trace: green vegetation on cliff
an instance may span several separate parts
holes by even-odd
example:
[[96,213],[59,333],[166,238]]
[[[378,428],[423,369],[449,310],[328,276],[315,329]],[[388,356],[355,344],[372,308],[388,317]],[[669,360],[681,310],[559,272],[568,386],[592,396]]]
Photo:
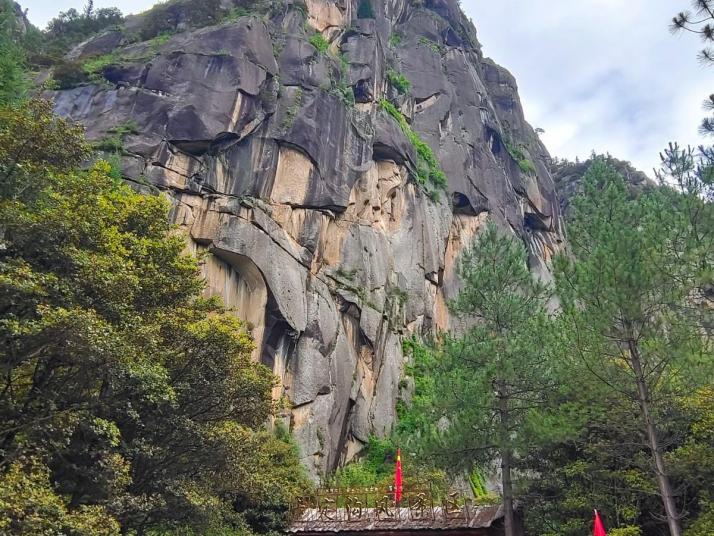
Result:
[[437,159],[429,145],[421,139],[419,135],[411,128],[404,116],[392,103],[385,99],[380,100],[380,107],[396,121],[413,146],[417,154],[417,161],[416,178],[419,183],[424,186],[430,184],[438,188],[445,188],[447,181],[446,177]]
[[25,92],[27,84],[24,70],[25,56],[23,50],[18,44],[18,32],[13,4],[11,0],[0,0],[0,105],[5,105],[15,100]]

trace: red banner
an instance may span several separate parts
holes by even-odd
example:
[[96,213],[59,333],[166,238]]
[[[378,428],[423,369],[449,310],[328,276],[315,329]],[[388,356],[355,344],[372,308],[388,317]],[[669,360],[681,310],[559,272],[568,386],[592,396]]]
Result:
[[395,472],[395,503],[398,504],[400,503],[402,496],[403,485],[402,480],[402,473],[401,456],[400,449],[398,449],[397,454]]
[[595,518],[594,519],[594,523],[593,536],[607,536],[603,523],[597,510],[595,510],[594,513]]

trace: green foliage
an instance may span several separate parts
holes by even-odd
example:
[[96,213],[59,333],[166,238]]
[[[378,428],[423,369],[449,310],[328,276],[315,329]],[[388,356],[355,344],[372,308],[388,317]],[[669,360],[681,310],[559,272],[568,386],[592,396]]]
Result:
[[350,107],[354,106],[355,102],[355,98],[353,89],[341,76],[340,79],[336,81],[331,85],[330,92],[338,97],[346,106]]
[[236,7],[229,10],[227,14],[221,19],[225,22],[234,22],[243,17],[250,15],[250,11],[244,7]]
[[[574,201],[575,210],[569,230],[573,257],[560,256],[556,262],[556,275],[563,311],[560,331],[565,362],[572,370],[572,377],[587,377],[606,393],[612,407],[633,408],[628,417],[617,421],[624,429],[622,442],[637,443],[643,434],[650,447],[641,454],[642,482],[659,483],[654,493],[661,496],[661,509],[667,509],[671,522],[676,523],[676,499],[671,491],[674,485],[668,461],[663,456],[663,443],[676,442],[676,419],[667,418],[689,392],[712,380],[711,349],[701,335],[702,315],[710,317],[711,309],[704,311],[695,304],[702,280],[703,245],[711,243],[714,228],[698,225],[710,220],[712,207],[696,194],[660,189],[632,198],[623,179],[603,160],[596,160],[585,177],[584,194]],[[655,463],[661,468],[657,479],[652,467]]]
[[54,67],[52,71],[52,76],[56,84],[58,89],[71,89],[87,83],[89,82],[89,78],[83,66],[80,62],[70,61],[63,61],[58,62]]
[[[676,235],[669,249],[671,254],[679,256],[682,263],[686,263],[686,270],[694,279],[695,302],[706,303],[708,290],[714,286],[714,206],[714,148],[701,146],[697,151],[690,147],[684,149],[674,142],[661,155],[661,167],[657,174],[661,187],[659,192],[667,197],[663,202],[669,205],[672,217],[685,232]],[[711,325],[706,307],[698,311],[697,318],[692,318],[704,329]]]
[[58,59],[69,51],[71,47],[106,29],[118,26],[124,20],[121,12],[116,8],[103,8],[95,10],[92,1],[89,1],[81,13],[73,8],[61,13],[48,23],[46,32],[42,35],[41,49],[36,52]]
[[94,83],[98,83],[104,80],[103,73],[108,66],[114,65],[120,62],[119,56],[115,53],[110,53],[101,56],[93,57],[83,62],[82,67],[89,80]]
[[414,147],[417,153],[417,161],[416,178],[418,183],[424,186],[429,183],[438,188],[445,188],[447,183],[446,177],[440,166],[439,162],[431,149],[409,125],[403,115],[392,103],[385,99],[380,100],[380,108],[396,120],[402,130]]
[[518,165],[522,172],[528,175],[535,175],[537,171],[533,163],[526,155],[523,149],[523,147],[514,145],[514,144],[506,140],[505,146],[509,154]]
[[610,536],[642,536],[642,532],[639,527],[631,526],[627,526],[629,527],[615,528],[609,531]]
[[86,536],[118,536],[121,531],[118,523],[103,506],[84,506],[71,510],[65,498],[56,492],[51,482],[49,469],[41,462],[34,457],[27,460],[12,462],[8,468],[0,474],[0,533],[21,536],[52,535],[66,534]]
[[108,135],[104,137],[97,142],[93,144],[93,147],[98,150],[106,153],[119,155],[123,152],[124,146],[124,140],[127,135],[134,135],[139,133],[138,125],[134,121],[130,120],[108,130]]
[[386,74],[389,82],[400,94],[404,94],[408,93],[411,87],[411,83],[403,74],[391,69],[388,69]]
[[481,504],[488,505],[500,503],[500,497],[496,494],[489,492],[486,486],[486,481],[482,470],[478,467],[474,467],[468,476],[470,488],[473,495],[475,504]]
[[[397,446],[394,439],[379,439],[372,436],[361,455],[360,459],[338,470],[329,480],[329,485],[333,486],[350,488],[379,487],[383,488],[394,484],[394,474],[397,450]],[[431,486],[434,491],[439,492],[447,489],[445,473],[421,462],[402,452],[402,464],[404,480],[414,486]]]
[[402,42],[403,40],[403,34],[397,31],[393,31],[391,35],[390,34],[389,42],[390,46],[394,48],[398,47]]
[[14,6],[12,0],[1,0],[0,5],[0,105],[5,105],[18,101],[25,95],[27,88],[27,82],[24,72],[25,57],[21,48],[17,43],[18,37],[16,25]]
[[346,466],[335,473],[333,477],[334,484],[341,487],[362,487],[385,486],[393,484],[396,455],[396,447],[390,439],[378,439],[372,435],[360,460]]
[[429,39],[429,38],[422,36],[418,40],[419,45],[424,46],[428,48],[436,54],[440,54],[444,51],[442,45]]
[[170,32],[163,32],[149,40],[148,44],[149,43],[152,49],[156,50],[165,44],[171,39],[172,35]]
[[141,40],[148,40],[163,34],[172,34],[176,32],[180,25],[184,24],[191,28],[199,28],[219,23],[225,15],[220,0],[202,0],[198,3],[194,0],[173,0],[157,4],[143,14],[142,25],[140,31]]
[[4,198],[13,198],[21,194],[29,195],[46,185],[52,173],[65,171],[79,166],[90,154],[90,150],[82,135],[84,128],[52,115],[52,103],[39,99],[33,99],[16,107],[4,106],[0,108],[0,195]]
[[285,112],[283,119],[281,123],[281,128],[285,130],[290,129],[293,125],[302,104],[303,91],[302,88],[297,88],[295,91],[294,97],[292,102]]
[[546,308],[550,293],[549,288],[534,279],[528,269],[526,249],[522,243],[500,233],[493,222],[489,224],[459,258],[458,274],[463,286],[456,299],[449,304],[449,309],[469,327],[462,337],[446,335],[431,349],[412,341],[405,342],[405,353],[411,353],[412,362],[407,372],[415,379],[414,398],[409,406],[400,408],[398,431],[413,439],[423,458],[438,460],[438,464],[452,471],[468,471],[473,477],[471,482],[478,498],[486,502],[495,500],[487,493],[475,468],[499,458],[501,462],[502,483],[506,516],[512,519],[514,492],[512,473],[519,458],[527,455],[540,443],[539,435],[548,420],[547,403],[556,386],[552,371],[552,357],[549,353],[550,323]]
[[[699,60],[706,66],[714,65],[714,31],[714,2],[710,0],[697,0],[690,2],[693,7],[693,11],[681,11],[672,20],[670,28],[674,33],[692,33],[699,36],[705,45],[699,54]],[[711,113],[714,108],[714,93],[704,101],[704,108],[710,115],[702,120],[699,131],[704,135],[714,135],[714,117]]]
[[524,499],[524,508],[528,533],[577,536],[591,532],[592,509],[597,508],[603,516],[610,532],[617,527],[638,526],[646,530],[645,534],[657,534],[659,523],[649,514],[659,510],[655,484],[649,474],[651,464],[646,445],[629,440],[638,433],[636,404],[623,404],[613,395],[590,381],[587,376],[580,378],[568,376],[559,396],[554,401],[569,422],[559,430],[559,436],[542,443],[523,460],[521,465],[525,469],[535,471],[524,483],[527,492]]
[[438,349],[421,342],[414,338],[404,340],[403,345],[404,354],[410,358],[405,373],[414,381],[414,390],[409,404],[400,403],[397,407],[398,419],[395,434],[400,442],[412,449],[419,449],[421,443],[434,437],[437,433],[436,424],[441,416],[438,410],[438,404],[437,379],[433,372],[437,368],[438,360],[437,355]]
[[[89,152],[80,128],[53,116],[51,103],[32,101],[16,108],[0,108],[0,156],[1,168],[0,227],[3,231],[0,255],[0,364],[4,373],[0,393],[0,523],[10,523],[14,534],[113,534],[137,531],[213,533],[279,531],[284,525],[290,499],[307,485],[294,446],[272,436],[262,428],[274,410],[271,393],[276,381],[270,371],[250,358],[254,344],[242,324],[215,299],[202,298],[203,285],[197,259],[186,254],[184,239],[175,233],[168,221],[169,204],[160,196],[141,196],[111,176],[109,165],[101,161],[89,169],[81,168]],[[136,130],[129,124],[116,128],[118,134]]]
[[374,18],[374,11],[371,0],[361,0],[358,7],[357,18],[360,19],[370,19]]
[[[522,243],[500,233],[491,222],[471,246],[465,250],[459,260],[458,271],[465,286],[449,307],[460,318],[474,319],[477,323],[462,339],[447,339],[439,369],[438,381],[450,384],[456,398],[445,397],[443,409],[454,424],[442,434],[441,441],[454,447],[460,442],[473,446],[475,452],[464,455],[466,463],[477,458],[476,452],[510,449],[513,453],[530,445],[529,428],[535,425],[534,411],[544,400],[544,395],[551,387],[549,356],[545,353],[549,332],[546,304],[550,295],[547,287],[533,278],[528,269],[526,249]],[[471,393],[472,404],[465,405],[460,402],[467,393]],[[510,431],[504,435],[504,425]],[[518,393],[517,397],[511,397],[511,393]]]
[[326,53],[329,48],[329,42],[323,35],[319,33],[314,33],[309,39],[310,44],[317,50],[318,54],[322,54]]

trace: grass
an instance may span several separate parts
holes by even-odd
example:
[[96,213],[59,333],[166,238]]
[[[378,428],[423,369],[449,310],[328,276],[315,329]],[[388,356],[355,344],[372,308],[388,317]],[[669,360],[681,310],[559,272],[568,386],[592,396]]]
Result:
[[229,10],[227,14],[222,18],[222,22],[235,22],[242,17],[248,16],[252,13],[244,7],[236,7]]
[[284,130],[288,130],[293,126],[295,119],[300,109],[302,102],[303,93],[301,88],[297,88],[293,101],[286,111],[286,112],[281,125]]
[[431,49],[434,53],[441,54],[442,52],[442,45],[422,36],[419,40],[419,45],[425,46]]
[[110,65],[120,63],[121,59],[117,53],[113,52],[111,53],[91,58],[83,62],[82,63],[82,69],[87,76],[89,81],[96,84],[101,82],[104,80],[103,73],[104,69]]
[[517,146],[507,140],[504,144],[509,154],[517,164],[522,172],[528,175],[535,175],[537,171],[533,162],[524,154],[522,146]]
[[389,41],[389,45],[394,48],[398,47],[402,42],[403,40],[403,36],[400,32],[396,31],[390,35]]
[[330,69],[330,82],[329,87],[324,87],[323,89],[336,96],[348,107],[354,107],[355,101],[354,92],[352,86],[346,82],[345,78],[349,69],[349,62],[345,54],[343,53],[336,56],[338,67],[337,77]]
[[95,149],[103,152],[117,155],[123,152],[124,138],[128,135],[139,134],[139,127],[134,121],[130,120],[123,123],[109,130],[108,131],[108,135],[92,145]]
[[329,42],[319,33],[315,33],[317,34],[312,35],[309,39],[310,44],[318,50],[318,54],[322,54],[326,53],[329,47]]
[[156,36],[148,41],[149,46],[155,51],[160,47],[167,43],[173,35],[171,32],[165,31]]
[[416,178],[418,183],[425,187],[429,183],[438,188],[445,188],[447,183],[446,177],[440,166],[438,161],[432,150],[409,125],[401,112],[390,102],[383,98],[380,102],[380,107],[391,116],[394,118],[415,149],[417,156],[417,163]]
[[386,74],[389,82],[400,94],[407,94],[411,87],[411,82],[401,73],[392,69],[388,69]]

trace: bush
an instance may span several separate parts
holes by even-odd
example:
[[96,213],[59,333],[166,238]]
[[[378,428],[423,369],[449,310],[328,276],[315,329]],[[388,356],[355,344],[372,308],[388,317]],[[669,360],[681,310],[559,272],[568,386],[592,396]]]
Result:
[[411,86],[411,82],[402,74],[394,70],[390,69],[387,72],[387,78],[390,84],[401,94],[406,94],[410,90]]
[[402,42],[403,38],[403,36],[400,32],[396,31],[394,31],[391,35],[389,39],[389,42],[390,46],[395,47],[399,46]]
[[616,528],[609,531],[610,536],[642,536],[642,532],[639,527],[631,526],[627,526],[629,527]]
[[400,111],[390,102],[383,98],[380,102],[380,107],[396,120],[402,130],[414,147],[417,154],[417,163],[416,178],[420,185],[425,185],[430,183],[439,188],[445,188],[447,183],[447,179],[430,147],[421,139],[417,133],[413,131]]
[[317,34],[312,35],[309,39],[310,44],[315,48],[316,48],[319,54],[324,54],[328,50],[329,46],[329,42],[319,33],[315,33]]
[[91,1],[81,13],[73,8],[61,13],[47,24],[47,29],[42,38],[41,48],[49,55],[55,57],[62,57],[72,46],[85,40],[91,36],[109,28],[119,26],[124,20],[121,11],[116,8],[103,8],[95,10]]
[[515,145],[508,141],[504,143],[509,154],[516,162],[522,172],[529,175],[535,175],[537,171],[532,161],[528,158],[524,152],[523,147]]
[[192,28],[199,28],[219,23],[224,15],[220,0],[177,0],[158,4],[144,14],[140,35],[143,40],[149,40],[163,33],[175,33],[182,24]]
[[81,63],[72,61],[63,61],[54,67],[52,75],[59,89],[70,89],[86,83],[90,80],[86,73],[84,67]]

